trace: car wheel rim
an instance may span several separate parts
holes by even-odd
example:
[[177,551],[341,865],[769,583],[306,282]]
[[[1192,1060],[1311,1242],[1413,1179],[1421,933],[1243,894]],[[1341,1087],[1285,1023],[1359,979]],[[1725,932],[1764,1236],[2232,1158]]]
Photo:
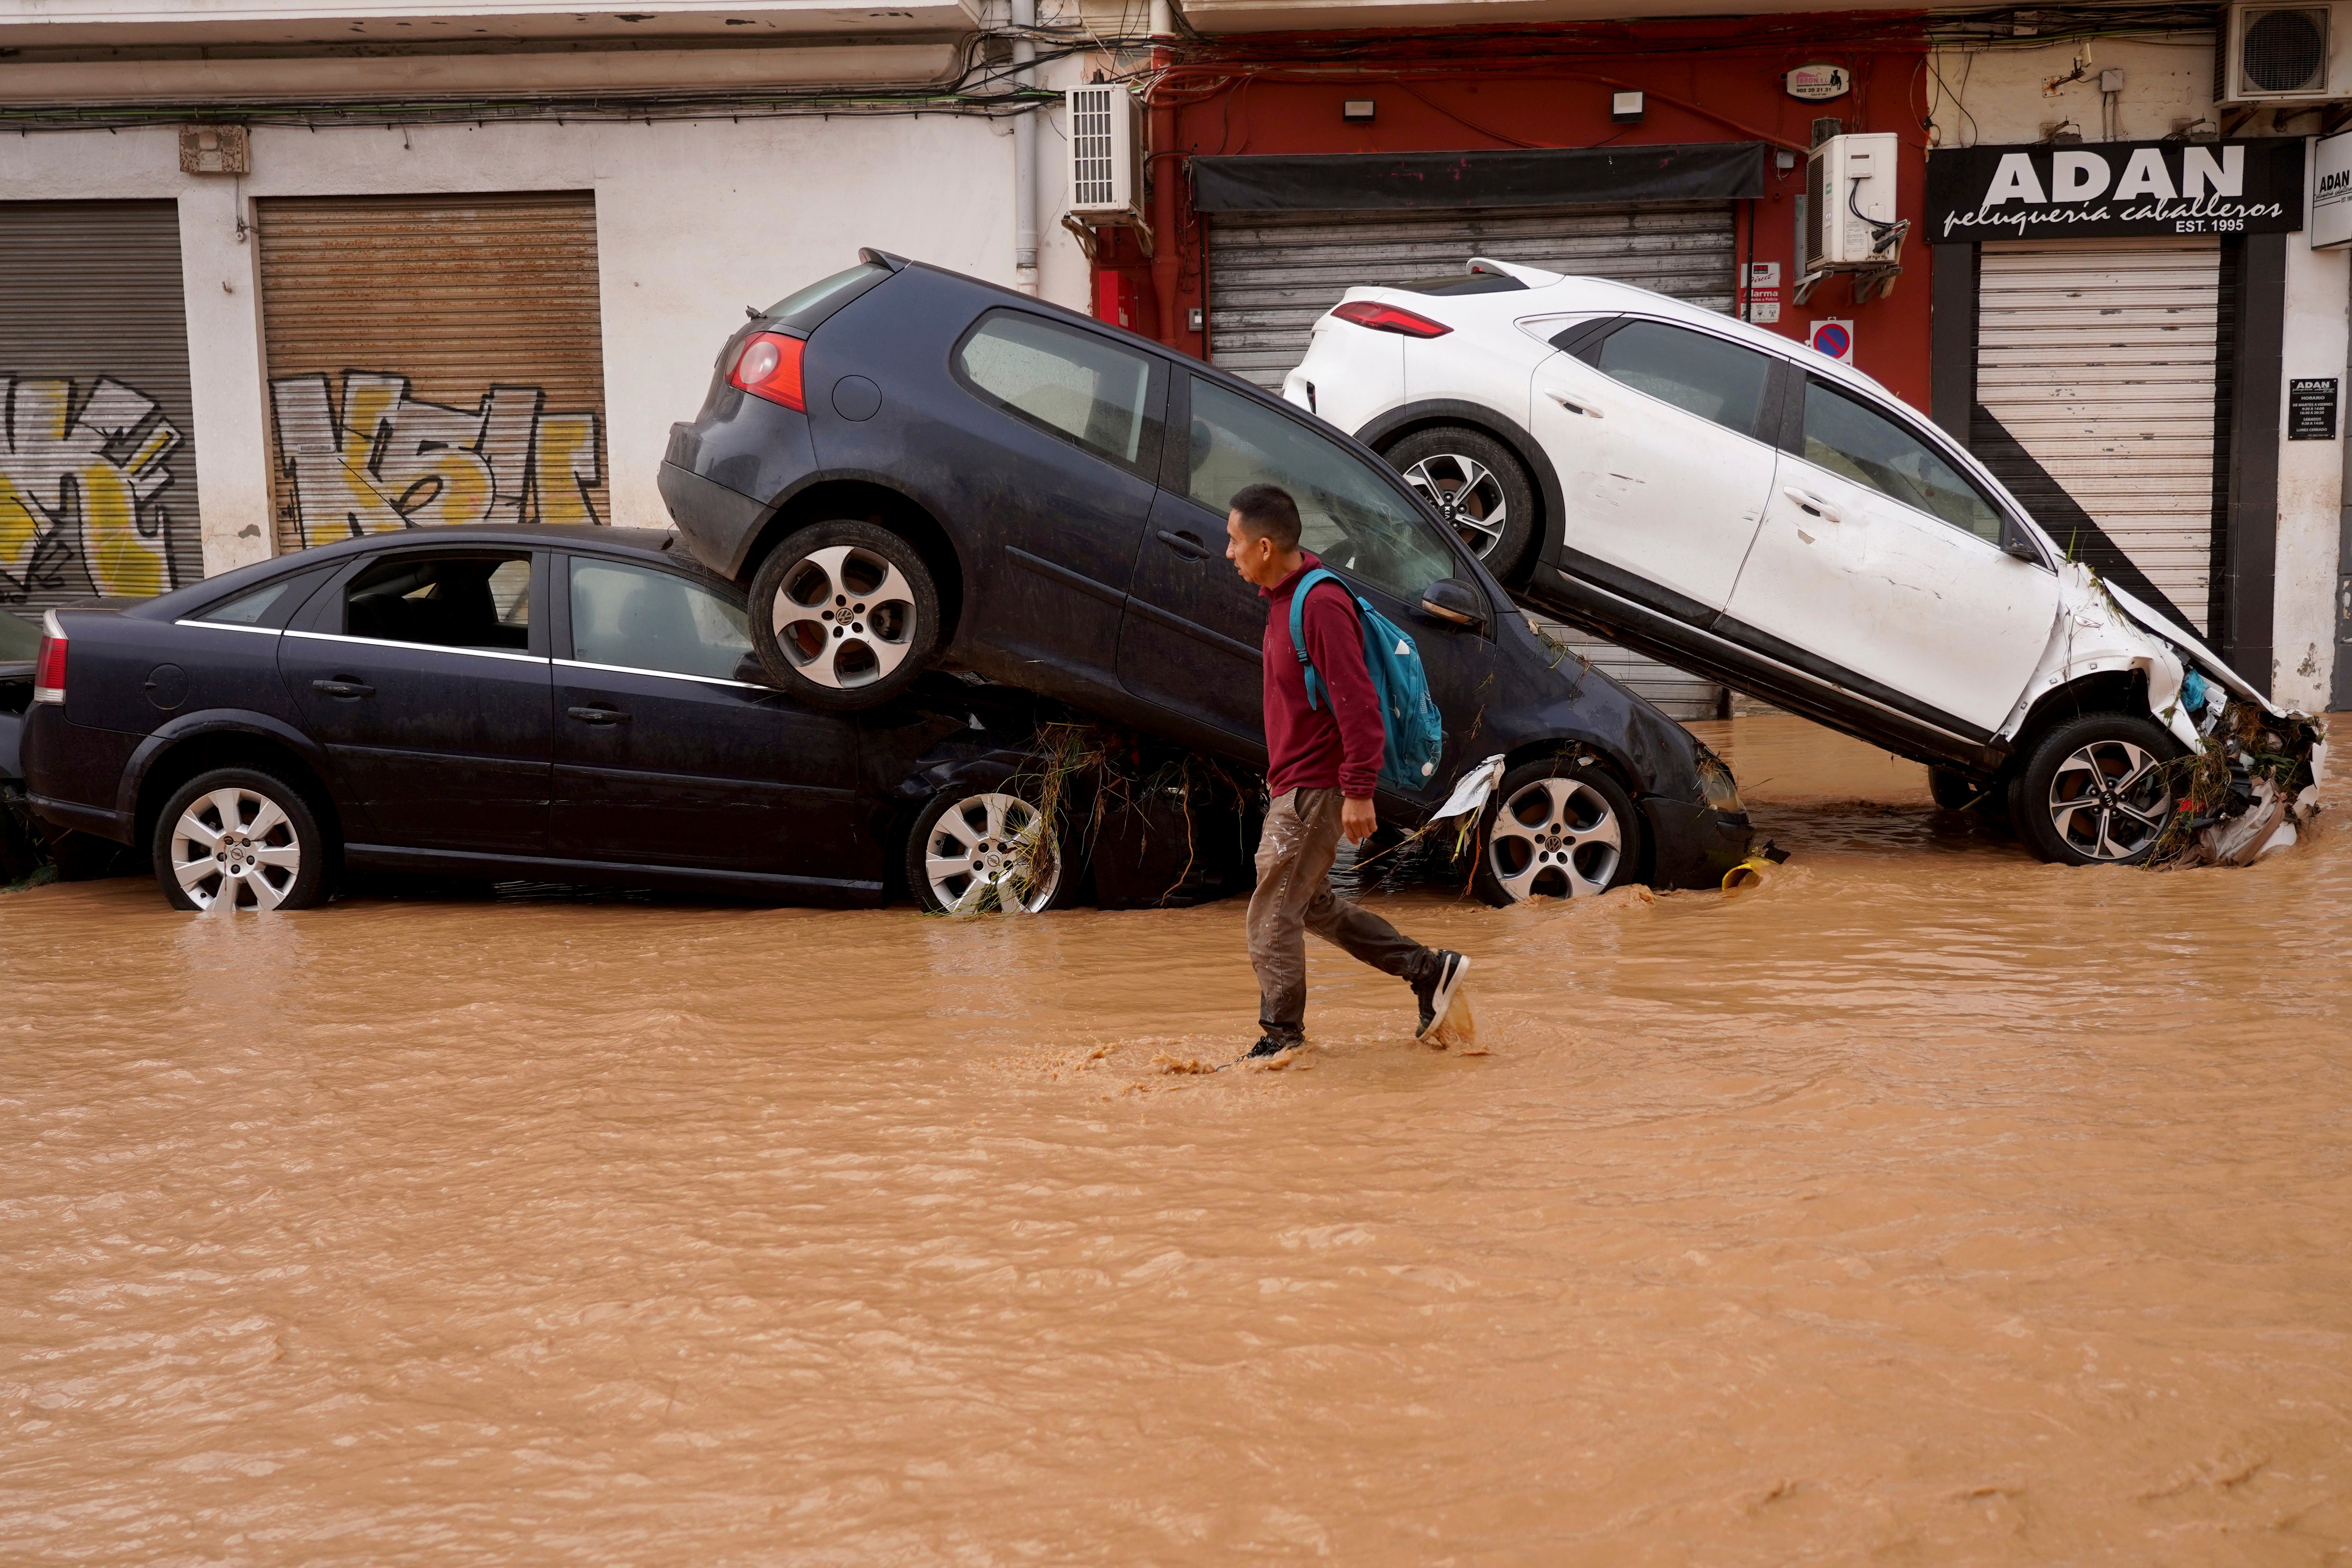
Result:
[[989,911],[1035,913],[1046,908],[1055,895],[1063,868],[1047,836],[1045,815],[1014,795],[990,793],[961,798],[940,816],[929,831],[924,846],[924,873],[935,902],[951,914]]
[[2074,853],[2093,861],[2120,861],[2138,857],[2152,847],[2170,816],[2171,790],[2160,763],[2146,749],[2123,740],[2095,741],[2075,750],[2059,766],[2052,777],[2048,803],[2052,826],[2063,844]]
[[275,909],[282,903],[300,874],[302,847],[290,818],[276,802],[247,788],[225,786],[192,801],[173,826],[169,843],[172,871],[182,891],[198,909],[230,908]]
[[1500,542],[1508,523],[1507,500],[1498,479],[1490,468],[1465,456],[1448,453],[1431,456],[1406,468],[1402,477],[1434,507],[1475,555],[1484,560]]
[[1607,889],[1618,868],[1622,856],[1622,826],[1608,801],[1588,784],[1573,778],[1551,777],[1531,781],[1503,801],[1489,833],[1486,852],[1492,875],[1515,902],[1537,895],[1574,897],[1596,894]]
[[870,685],[887,678],[907,658],[917,632],[919,617],[910,584],[896,565],[872,551],[852,546],[834,546],[809,552],[783,574],[773,608],[772,624],[778,644],[800,674],[817,684],[845,690]]

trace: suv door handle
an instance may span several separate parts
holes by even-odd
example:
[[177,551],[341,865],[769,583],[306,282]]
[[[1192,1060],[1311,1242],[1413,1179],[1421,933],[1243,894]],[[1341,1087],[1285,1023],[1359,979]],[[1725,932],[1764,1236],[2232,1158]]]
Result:
[[337,699],[356,699],[371,697],[375,693],[372,686],[346,679],[318,679],[311,682],[314,691]]
[[1808,514],[1833,522],[1843,521],[1837,511],[1823,499],[1792,487],[1784,487],[1783,495]]
[[629,721],[630,716],[627,712],[607,706],[573,706],[567,710],[569,716],[591,724],[611,724]]
[[1547,389],[1545,395],[1559,404],[1569,412],[1599,419],[1606,416],[1600,407],[1559,389]]
[[1193,560],[1205,559],[1210,549],[1203,540],[1189,531],[1176,531],[1159,530],[1156,536],[1162,542],[1181,555]]

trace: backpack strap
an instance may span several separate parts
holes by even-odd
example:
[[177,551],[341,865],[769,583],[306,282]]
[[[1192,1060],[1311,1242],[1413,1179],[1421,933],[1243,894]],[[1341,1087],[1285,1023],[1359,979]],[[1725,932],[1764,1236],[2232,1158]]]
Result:
[[1333,571],[1318,566],[1306,574],[1294,590],[1290,613],[1290,634],[1295,652],[1300,664],[1306,667],[1304,673],[1305,687],[1310,710],[1319,709],[1318,692],[1323,684],[1310,659],[1303,637],[1303,614],[1307,594],[1323,580],[1339,583],[1345,591],[1345,584]]

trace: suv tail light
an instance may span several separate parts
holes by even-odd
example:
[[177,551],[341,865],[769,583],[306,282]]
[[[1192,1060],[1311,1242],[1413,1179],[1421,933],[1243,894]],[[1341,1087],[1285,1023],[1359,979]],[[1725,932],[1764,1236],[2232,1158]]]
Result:
[[1370,329],[1424,339],[1448,334],[1454,329],[1405,309],[1371,300],[1358,300],[1341,304],[1332,312],[1336,317]]
[[53,610],[44,614],[42,638],[37,652],[34,702],[62,704],[65,700],[68,640]]
[[744,343],[729,375],[730,383],[743,391],[796,411],[805,412],[803,380],[803,340],[774,332],[760,332]]

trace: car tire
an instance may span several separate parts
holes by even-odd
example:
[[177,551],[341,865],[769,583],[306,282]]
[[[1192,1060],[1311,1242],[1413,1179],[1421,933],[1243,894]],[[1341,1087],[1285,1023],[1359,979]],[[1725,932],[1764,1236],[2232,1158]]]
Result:
[[2108,712],[2080,715],[2048,729],[2031,747],[2027,762],[2010,787],[2011,816],[2028,846],[2043,860],[2068,865],[2131,865],[2147,859],[2170,816],[2175,792],[2169,763],[2183,753],[2174,738],[2151,720],[2132,714]]
[[1591,897],[1634,879],[1642,860],[1642,821],[1627,792],[1603,771],[1563,758],[1542,758],[1508,770],[1481,813],[1475,850],[1477,857],[1474,886],[1485,901],[1501,908],[1534,896]]
[[1534,490],[1517,457],[1497,438],[1467,426],[1445,426],[1414,431],[1391,445],[1383,456],[1452,527],[1465,544],[1500,582],[1512,583],[1527,557],[1535,531],[1537,506]]
[[1068,837],[1059,821],[1042,822],[1034,801],[1008,783],[992,787],[976,784],[954,786],[934,796],[919,814],[906,844],[905,870],[908,885],[919,906],[929,913],[1039,913],[1075,902],[1081,877],[1068,852]]
[[910,542],[873,523],[837,519],[798,529],[768,554],[755,574],[749,593],[749,631],[761,664],[774,686],[810,706],[839,712],[871,708],[898,695],[929,667],[940,649],[941,622],[939,596],[929,568]]
[[206,771],[185,783],[168,798],[157,818],[151,845],[155,875],[167,900],[176,909],[195,911],[217,908],[299,910],[325,901],[331,889],[334,849],[318,814],[301,791],[274,774],[255,769],[232,767]]

